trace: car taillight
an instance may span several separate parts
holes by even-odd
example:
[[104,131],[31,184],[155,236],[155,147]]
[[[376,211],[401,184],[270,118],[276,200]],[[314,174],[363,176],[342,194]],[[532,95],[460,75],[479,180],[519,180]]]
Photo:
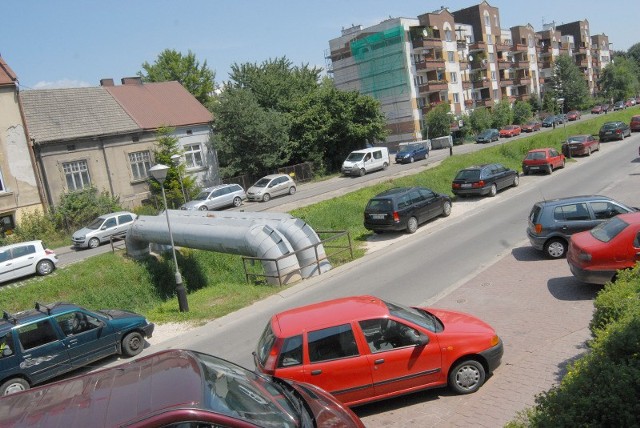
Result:
[[398,212],[394,211],[393,214],[393,219],[395,223],[399,223],[400,221],[400,217]]
[[621,134],[622,132],[622,130],[619,130],[619,129],[614,132],[617,134]]
[[472,187],[475,188],[483,187],[485,184],[486,183],[482,180],[479,181],[472,184]]
[[538,235],[539,234],[542,232],[542,224],[535,224],[535,231]]
[[51,255],[55,254],[54,251],[53,251],[49,249],[46,249],[44,250],[46,255]]
[[452,187],[453,189],[457,189],[461,187],[462,186],[458,183],[452,183]]

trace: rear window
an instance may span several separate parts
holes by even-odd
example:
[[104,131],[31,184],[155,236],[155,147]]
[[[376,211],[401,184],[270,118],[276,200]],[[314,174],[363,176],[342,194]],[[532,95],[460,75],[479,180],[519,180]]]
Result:
[[610,220],[600,224],[590,231],[593,237],[602,242],[608,242],[614,238],[623,230],[629,225],[618,217],[615,217]]
[[529,220],[534,224],[539,222],[540,213],[542,212],[542,207],[539,205],[534,205],[531,211],[529,216]]
[[478,169],[465,169],[467,170],[462,170],[458,172],[455,179],[459,180],[474,181],[478,181],[480,178],[480,170]]
[[366,211],[371,212],[386,212],[393,211],[393,203],[391,199],[371,199],[366,207]]
[[546,156],[545,152],[529,152],[526,157],[527,160],[531,160],[544,159],[546,158]]

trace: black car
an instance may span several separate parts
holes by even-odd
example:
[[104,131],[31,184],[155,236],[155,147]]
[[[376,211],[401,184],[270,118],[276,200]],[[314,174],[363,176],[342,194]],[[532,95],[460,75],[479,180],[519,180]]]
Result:
[[488,195],[492,197],[496,195],[499,190],[511,186],[518,186],[519,182],[519,175],[517,171],[508,168],[497,163],[469,167],[459,171],[454,179],[452,183],[452,191],[455,195],[463,197],[469,195]]
[[476,143],[488,143],[499,140],[499,130],[497,129],[486,129],[479,133],[476,138]]
[[542,122],[542,126],[545,127],[552,127],[555,125],[553,124],[558,124],[558,121],[555,115],[551,115],[546,117],[545,117]]
[[565,256],[571,235],[578,232],[589,230],[608,219],[617,215],[636,211],[636,208],[630,207],[604,196],[594,195],[587,195],[541,201],[534,204],[529,215],[528,222],[527,235],[532,246],[536,249],[544,252],[548,258],[557,259]]
[[599,131],[599,137],[600,141],[617,140],[622,140],[626,137],[631,135],[631,131],[629,125],[624,122],[617,121],[615,122],[607,122],[603,124]]
[[366,229],[379,233],[385,231],[398,231],[405,230],[409,233],[414,233],[420,224],[439,216],[449,216],[451,212],[451,200],[449,196],[437,193],[429,189],[421,187],[412,187],[408,188],[394,188],[381,193],[369,200],[364,212],[364,225]]

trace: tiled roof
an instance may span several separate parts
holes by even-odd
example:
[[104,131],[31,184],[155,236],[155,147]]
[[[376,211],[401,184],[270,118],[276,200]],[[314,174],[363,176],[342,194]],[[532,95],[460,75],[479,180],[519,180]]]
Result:
[[7,85],[15,85],[17,78],[16,74],[13,71],[6,63],[0,55],[0,86]]
[[102,87],[51,89],[20,91],[20,95],[30,136],[40,143],[63,140],[68,140],[86,137],[114,135],[139,131],[140,127],[136,123],[120,106],[112,96]]
[[163,126],[175,127],[210,123],[213,119],[211,113],[190,93],[178,81],[143,83],[131,83],[115,86],[108,86],[104,87],[120,104],[142,129],[156,129]]

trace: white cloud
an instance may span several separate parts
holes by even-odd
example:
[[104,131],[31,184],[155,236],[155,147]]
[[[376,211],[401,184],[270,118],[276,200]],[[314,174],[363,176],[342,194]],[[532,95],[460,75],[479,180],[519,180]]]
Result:
[[67,79],[63,79],[56,81],[52,82],[44,81],[40,81],[34,85],[33,89],[50,89],[69,88],[84,87],[88,87],[93,86],[86,82],[82,81]]

